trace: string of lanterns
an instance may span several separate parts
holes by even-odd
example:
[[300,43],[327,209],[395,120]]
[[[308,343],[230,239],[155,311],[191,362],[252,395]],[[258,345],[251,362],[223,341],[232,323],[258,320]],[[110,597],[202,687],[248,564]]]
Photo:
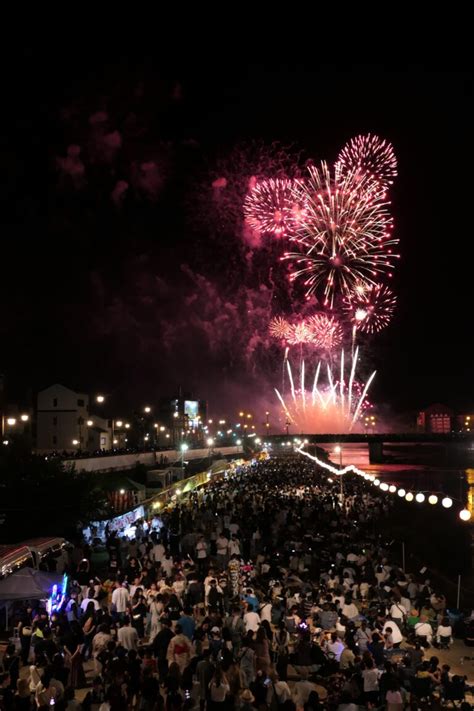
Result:
[[[389,484],[381,481],[373,475],[367,473],[353,465],[349,465],[341,469],[334,466],[303,450],[301,446],[295,450],[315,462],[318,466],[338,476],[342,476],[347,473],[353,473],[358,475],[370,482],[381,490],[393,494],[397,493],[400,498],[404,498],[406,502],[410,503],[414,501],[421,503],[425,502],[426,496],[424,492],[420,491],[416,493],[408,491],[401,487],[399,488],[393,484]],[[463,508],[458,514],[460,519],[465,522],[471,520],[471,513],[467,508]],[[453,499],[445,495],[441,500],[441,505],[446,509],[450,509],[453,505]],[[430,493],[427,499],[428,503],[432,505],[438,504],[440,498],[436,494]]]

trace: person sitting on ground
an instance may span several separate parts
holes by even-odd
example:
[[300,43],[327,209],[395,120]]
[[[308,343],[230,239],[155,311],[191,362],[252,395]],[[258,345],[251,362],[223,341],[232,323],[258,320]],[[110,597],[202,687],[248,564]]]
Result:
[[429,623],[424,615],[422,615],[419,622],[415,626],[415,634],[417,637],[424,638],[428,645],[432,643],[433,631],[432,627]]
[[441,622],[437,629],[436,634],[436,640],[438,645],[441,645],[448,649],[453,642],[452,635],[452,628],[447,617],[444,617]]

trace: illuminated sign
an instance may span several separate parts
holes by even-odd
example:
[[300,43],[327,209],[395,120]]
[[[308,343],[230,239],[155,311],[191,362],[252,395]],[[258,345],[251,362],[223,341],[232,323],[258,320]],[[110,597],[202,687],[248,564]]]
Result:
[[198,418],[199,412],[199,402],[195,401],[185,400],[184,403],[184,414],[189,418],[189,422],[190,426],[196,426]]

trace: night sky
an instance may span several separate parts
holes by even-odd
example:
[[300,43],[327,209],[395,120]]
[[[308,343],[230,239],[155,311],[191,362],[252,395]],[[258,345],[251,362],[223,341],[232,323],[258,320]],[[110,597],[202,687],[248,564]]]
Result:
[[[216,164],[238,145],[256,139],[268,145],[278,141],[307,159],[334,161],[345,141],[359,133],[374,132],[392,141],[399,161],[399,174],[391,194],[402,259],[393,282],[400,301],[392,324],[366,348],[367,363],[379,370],[371,399],[396,411],[414,410],[437,401],[472,411],[472,256],[471,194],[473,77],[466,73],[436,71],[420,65],[354,65],[350,68],[306,62],[300,65],[190,62],[181,64],[111,52],[91,51],[86,58],[64,51],[61,65],[47,77],[40,122],[36,112],[11,108],[10,125],[0,139],[3,173],[3,262],[0,366],[7,375],[11,399],[55,382],[113,394],[117,403],[133,405],[173,392],[179,386],[209,400],[211,409],[221,410],[217,401],[249,406],[259,383],[267,391],[279,356],[258,354],[253,361],[243,358],[246,342],[245,323],[218,322],[211,308],[204,324],[197,318],[200,300],[224,306],[244,300],[246,289],[258,289],[259,255],[254,255],[250,271],[241,244],[220,233],[204,203]],[[80,146],[80,153],[67,162],[68,146]],[[208,328],[214,322],[219,342]],[[121,180],[129,186],[121,197]]]

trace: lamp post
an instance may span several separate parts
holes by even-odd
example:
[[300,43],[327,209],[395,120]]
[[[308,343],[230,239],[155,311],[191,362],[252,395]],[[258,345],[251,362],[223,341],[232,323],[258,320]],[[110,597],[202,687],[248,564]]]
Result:
[[[340,490],[341,506],[343,506],[344,502],[343,478],[343,477],[342,473],[339,474],[340,482]],[[339,465],[341,472],[342,470],[342,448],[338,445],[336,445],[335,449],[334,447],[334,452],[339,455]]]
[[184,454],[188,449],[189,448],[187,444],[186,443],[182,443],[180,446],[181,454],[181,469],[184,470]]
[[2,437],[6,436],[5,435],[5,425],[6,425],[10,428],[14,427],[16,425],[17,421],[15,417],[7,417],[4,415],[2,415]]
[[208,451],[208,457],[209,461],[211,459],[211,455],[214,443],[214,439],[211,437],[207,439]]

